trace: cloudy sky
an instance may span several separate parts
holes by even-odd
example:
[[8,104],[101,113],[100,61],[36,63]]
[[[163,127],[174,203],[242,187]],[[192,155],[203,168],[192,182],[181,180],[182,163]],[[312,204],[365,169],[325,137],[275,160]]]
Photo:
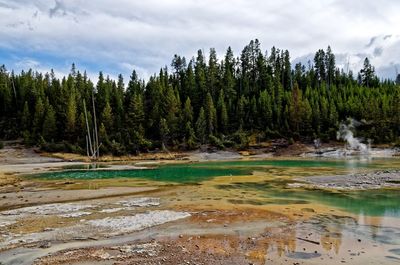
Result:
[[400,4],[398,0],[284,0],[278,1],[248,0],[92,0],[0,0],[0,64],[5,64],[8,69],[18,70],[31,68],[42,71],[48,71],[52,68],[59,74],[68,73],[73,61],[79,69],[86,69],[92,78],[101,70],[113,77],[122,72],[127,79],[134,67],[144,79],[158,71],[161,66],[169,65],[174,54],[184,55],[190,59],[200,47],[206,51],[211,47],[215,48],[221,57],[230,45],[237,55],[251,39],[259,38],[264,50],[269,50],[273,45],[283,49],[290,49],[292,61],[307,61],[317,49],[330,45],[337,56],[338,64],[357,71],[363,59],[368,55],[381,76],[394,78],[396,65],[400,72]]

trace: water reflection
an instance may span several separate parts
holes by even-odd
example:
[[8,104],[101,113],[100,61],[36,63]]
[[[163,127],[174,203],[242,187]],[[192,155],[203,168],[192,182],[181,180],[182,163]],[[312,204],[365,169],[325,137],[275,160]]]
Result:
[[[378,159],[329,160],[325,159],[301,160],[287,160],[235,161],[211,162],[161,166],[153,169],[133,170],[79,170],[54,172],[33,176],[48,179],[80,179],[84,180],[103,179],[136,179],[177,184],[185,184],[177,187],[171,200],[181,207],[193,204],[209,207],[225,203],[232,209],[251,207],[257,209],[266,209],[270,206],[278,206],[283,210],[286,206],[301,209],[300,214],[312,216],[308,218],[297,217],[292,220],[285,220],[285,226],[266,226],[262,232],[262,236],[255,239],[248,239],[234,246],[238,248],[244,243],[250,250],[248,255],[262,258],[275,254],[286,259],[319,259],[333,253],[341,255],[351,249],[353,255],[362,255],[363,248],[370,249],[376,244],[387,249],[395,249],[391,252],[380,253],[375,256],[382,258],[382,255],[399,256],[396,249],[400,249],[400,190],[346,191],[329,191],[299,188],[288,188],[288,184],[294,183],[293,177],[297,178],[312,175],[332,175],[386,168],[400,168],[400,160]],[[328,210],[322,213],[314,211],[315,204]],[[346,213],[338,215],[331,214],[338,208]],[[269,224],[277,220],[266,219],[265,223]],[[241,227],[247,221],[240,219]],[[307,242],[302,239],[314,241],[319,244]]]

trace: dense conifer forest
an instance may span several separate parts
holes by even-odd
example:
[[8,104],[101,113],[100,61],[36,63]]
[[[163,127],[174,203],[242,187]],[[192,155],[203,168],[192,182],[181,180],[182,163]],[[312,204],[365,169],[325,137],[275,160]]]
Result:
[[[359,136],[372,139],[376,143],[394,143],[399,141],[400,129],[400,87],[396,81],[380,80],[375,74],[374,68],[366,57],[363,69],[357,74],[336,67],[334,54],[330,48],[318,50],[313,60],[306,65],[298,64],[291,66],[289,51],[273,48],[267,52],[261,51],[259,40],[253,40],[245,47],[237,58],[229,47],[225,55],[218,59],[215,49],[210,49],[207,59],[202,49],[190,60],[175,54],[170,67],[165,67],[147,80],[141,79],[134,71],[127,81],[120,74],[117,80],[112,80],[100,71],[98,80],[89,80],[85,72],[78,71],[73,64],[69,75],[59,79],[52,73],[40,73],[30,70],[19,73],[8,71],[4,65],[0,69],[0,138],[4,140],[22,138],[27,145],[35,145],[49,151],[67,151],[85,154],[89,144],[88,137],[97,138],[100,146],[100,153],[111,153],[115,155],[131,154],[159,148],[176,149],[194,149],[203,144],[209,144],[218,148],[246,148],[249,144],[274,139],[283,138],[293,141],[311,142],[318,137],[323,141],[335,140],[339,124],[350,117],[361,121]],[[99,135],[93,133],[96,127]]]

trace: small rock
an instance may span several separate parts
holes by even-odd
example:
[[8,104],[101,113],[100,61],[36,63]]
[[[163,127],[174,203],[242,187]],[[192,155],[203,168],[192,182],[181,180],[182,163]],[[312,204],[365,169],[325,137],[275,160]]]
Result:
[[37,246],[40,248],[50,248],[51,246],[51,242],[47,241],[41,243]]

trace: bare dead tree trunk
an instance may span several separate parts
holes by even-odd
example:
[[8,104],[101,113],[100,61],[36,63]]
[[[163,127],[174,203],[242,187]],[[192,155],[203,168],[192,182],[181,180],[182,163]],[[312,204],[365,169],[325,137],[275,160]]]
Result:
[[98,139],[97,125],[96,112],[95,106],[94,95],[93,90],[92,92],[92,103],[93,107],[94,123],[94,129],[95,145],[96,147],[95,158],[98,158],[100,156],[99,149],[100,147]]
[[86,138],[87,142],[87,149],[88,147],[87,153],[89,157],[92,157],[93,155],[93,151],[90,129],[88,119],[86,105],[84,100],[83,102],[85,117],[86,124],[87,130],[87,134]]

